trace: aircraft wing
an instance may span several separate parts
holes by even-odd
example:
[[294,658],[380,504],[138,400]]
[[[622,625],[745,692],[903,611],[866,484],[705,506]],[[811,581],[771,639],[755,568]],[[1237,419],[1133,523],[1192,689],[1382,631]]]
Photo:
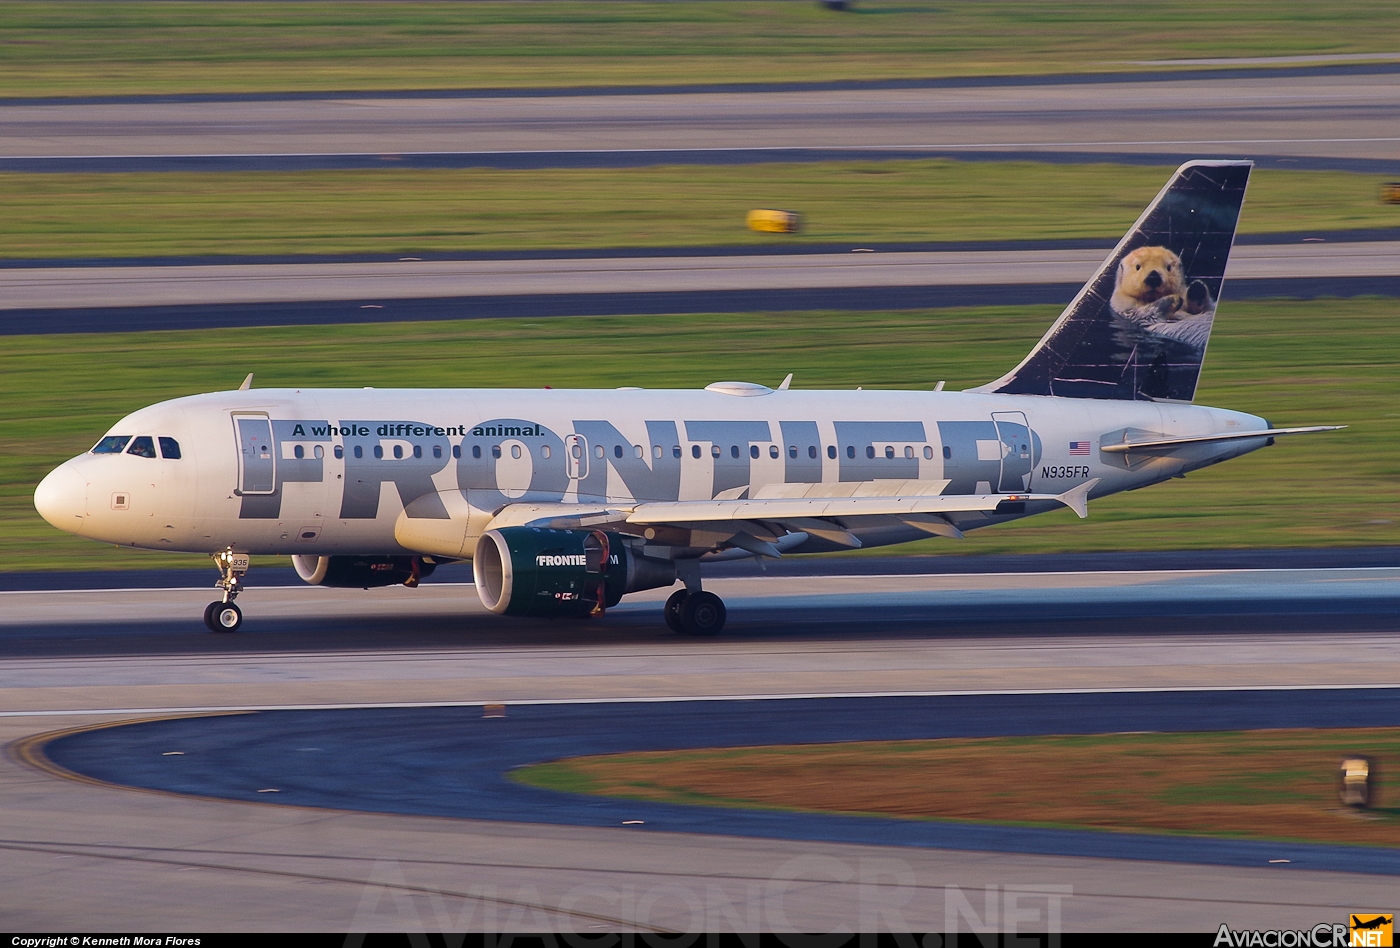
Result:
[[886,481],[840,484],[785,484],[762,487],[754,498],[720,497],[711,500],[654,502],[621,505],[519,504],[504,508],[491,523],[491,527],[535,526],[559,529],[611,529],[639,533],[646,529],[671,527],[689,530],[709,548],[725,546],[775,558],[796,534],[816,536],[849,547],[861,547],[860,541],[846,529],[845,522],[856,518],[889,517],[930,534],[959,538],[963,534],[945,514],[980,512],[1019,512],[1029,502],[1052,502],[1070,507],[1082,518],[1087,517],[1087,498],[1099,479],[1094,479],[1062,494],[1004,493],[969,495],[943,495],[932,492],[948,482]]

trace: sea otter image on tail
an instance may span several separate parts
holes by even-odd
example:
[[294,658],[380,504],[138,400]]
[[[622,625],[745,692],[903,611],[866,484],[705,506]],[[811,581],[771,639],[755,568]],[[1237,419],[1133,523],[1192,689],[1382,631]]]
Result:
[[1170,339],[1185,343],[1203,352],[1213,323],[1215,305],[1207,286],[1199,280],[1186,284],[1186,276],[1180,257],[1164,246],[1147,246],[1131,251],[1119,262],[1110,306],[1118,321],[1152,336]]
[[1016,368],[976,391],[1088,398],[1188,402],[1194,399],[1252,166],[1247,160],[1198,160],[1183,164],[1101,264],[1036,347]]

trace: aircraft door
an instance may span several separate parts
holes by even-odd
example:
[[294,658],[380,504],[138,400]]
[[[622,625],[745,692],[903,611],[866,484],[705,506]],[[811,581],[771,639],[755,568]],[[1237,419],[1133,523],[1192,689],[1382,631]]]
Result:
[[263,413],[233,415],[239,447],[239,492],[244,495],[270,495],[276,490],[275,445],[268,416]]
[[999,492],[1021,492],[1030,490],[1033,473],[1032,435],[1025,414],[1021,412],[993,412],[992,416],[1001,445],[1001,467]]
[[578,434],[570,434],[564,438],[567,472],[568,477],[572,480],[579,480],[586,479],[588,475],[589,464],[587,439],[583,436]]

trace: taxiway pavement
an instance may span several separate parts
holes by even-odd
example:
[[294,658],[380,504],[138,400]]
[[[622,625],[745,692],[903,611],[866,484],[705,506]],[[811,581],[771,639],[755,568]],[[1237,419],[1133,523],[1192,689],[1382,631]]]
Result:
[[1400,69],[1384,68],[1183,78],[1123,77],[1116,81],[1009,83],[992,81],[918,86],[592,95],[538,94],[383,96],[203,101],[122,100],[74,104],[52,101],[0,105],[0,158],[367,155],[440,154],[519,155],[646,152],[663,161],[665,151],[685,151],[688,162],[748,149],[962,150],[967,152],[1118,154],[1262,155],[1394,161],[1400,123]]
[[[70,309],[100,307],[212,306],[249,303],[607,294],[682,294],[803,289],[809,291],[845,288],[1000,286],[1082,284],[1106,258],[1102,249],[1068,250],[772,254],[716,256],[660,256],[494,260],[455,260],[335,263],[0,268],[0,310]],[[1299,279],[1396,278],[1400,288],[1400,241],[1247,245],[1236,247],[1228,263],[1227,293],[1237,280],[1282,288]]]

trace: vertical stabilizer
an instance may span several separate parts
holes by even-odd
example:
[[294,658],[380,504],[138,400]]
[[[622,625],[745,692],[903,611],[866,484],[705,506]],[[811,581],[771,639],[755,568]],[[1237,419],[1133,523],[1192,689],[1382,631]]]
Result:
[[1181,166],[1132,228],[1029,355],[1010,373],[973,391],[1109,399],[1191,401],[1194,396],[1252,163],[1248,161],[1192,161]]

